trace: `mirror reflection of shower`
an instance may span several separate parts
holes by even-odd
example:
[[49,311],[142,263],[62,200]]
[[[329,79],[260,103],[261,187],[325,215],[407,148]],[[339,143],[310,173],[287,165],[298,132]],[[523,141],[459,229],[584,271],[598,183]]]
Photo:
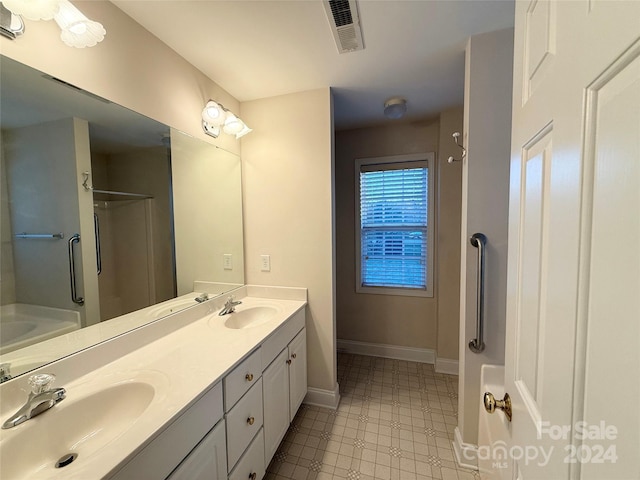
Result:
[[100,311],[100,321],[129,313],[174,297],[176,289],[175,282],[173,237],[172,232],[170,151],[167,139],[159,146],[120,149],[112,147],[104,149],[92,137],[91,162],[93,193],[93,208],[96,239],[96,268],[98,272]]

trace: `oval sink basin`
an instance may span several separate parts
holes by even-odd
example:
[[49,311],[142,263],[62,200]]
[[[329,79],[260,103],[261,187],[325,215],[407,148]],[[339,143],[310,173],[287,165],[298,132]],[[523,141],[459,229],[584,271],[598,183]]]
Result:
[[[91,455],[116,439],[129,429],[146,409],[154,398],[155,390],[150,384],[139,382],[132,382],[112,386],[74,401],[67,392],[67,398],[49,410],[34,418],[7,431],[7,437],[2,443],[0,450],[0,478],[6,479],[37,478],[52,475],[72,476],[74,466],[88,461]],[[61,469],[55,469],[56,462],[69,454],[77,454],[76,458]]]
[[271,320],[278,311],[275,307],[269,306],[255,306],[239,309],[237,306],[237,310],[233,313],[225,315],[227,318],[224,323],[225,327],[233,329],[242,329],[254,327],[265,323]]

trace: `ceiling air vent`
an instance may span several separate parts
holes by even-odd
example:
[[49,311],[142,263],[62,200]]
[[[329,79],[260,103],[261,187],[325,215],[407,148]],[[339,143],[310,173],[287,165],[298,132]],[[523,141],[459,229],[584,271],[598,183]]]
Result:
[[323,3],[339,53],[346,53],[361,50],[364,48],[356,0],[323,0]]

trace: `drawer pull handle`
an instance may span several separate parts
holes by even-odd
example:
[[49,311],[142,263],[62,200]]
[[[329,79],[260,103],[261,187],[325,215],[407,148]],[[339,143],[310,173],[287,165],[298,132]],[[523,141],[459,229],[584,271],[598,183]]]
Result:
[[249,417],[247,420],[248,425],[253,425],[255,421],[255,418],[253,417]]
[[296,353],[294,353],[290,356],[294,359],[297,357]]
[[289,365],[293,362],[291,361],[293,360],[289,359],[287,360],[286,361],[287,365]]
[[246,380],[250,382],[251,381],[252,381],[254,377],[253,374],[249,373],[247,373],[245,377]]
[[256,480],[257,476],[257,473],[256,472],[252,472],[254,473],[249,474],[249,479],[252,480]]

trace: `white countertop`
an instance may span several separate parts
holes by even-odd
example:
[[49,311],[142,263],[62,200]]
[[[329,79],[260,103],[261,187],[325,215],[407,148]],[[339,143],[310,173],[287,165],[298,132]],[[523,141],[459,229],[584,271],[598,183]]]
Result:
[[[79,456],[75,462],[63,469],[53,470],[51,467],[59,457],[49,458],[25,445],[26,459],[30,462],[37,461],[44,468],[37,472],[29,472],[26,478],[35,480],[44,478],[75,479],[101,478],[113,473],[137,453],[205,392],[219,381],[237,364],[306,304],[306,290],[247,286],[233,293],[244,303],[235,308],[239,312],[252,306],[277,305],[278,312],[268,322],[245,329],[231,329],[224,326],[225,316],[217,315],[225,298],[216,298],[138,330],[136,334],[143,346],[88,372],[75,376],[73,372],[82,372],[81,362],[96,363],[95,356],[117,349],[117,339],[104,344],[47,366],[40,370],[56,374],[60,381],[55,384],[66,388],[67,398],[49,411],[14,428],[0,431],[0,455],[5,443],[15,441],[23,428],[46,430],[49,416],[56,415],[58,409],[72,408],[75,402],[106,387],[138,381],[153,385],[155,394],[150,404],[130,428],[106,445],[83,459]],[[181,318],[201,314],[205,315],[145,345],[144,337],[153,337],[152,328],[167,328],[164,322],[179,323]],[[2,422],[13,413],[18,393],[4,391],[18,379],[0,386],[0,399],[10,404],[2,406]],[[1,458],[0,463],[0,478],[10,480],[3,472],[5,461],[21,461],[16,458]],[[123,335],[121,342],[134,341]]]

